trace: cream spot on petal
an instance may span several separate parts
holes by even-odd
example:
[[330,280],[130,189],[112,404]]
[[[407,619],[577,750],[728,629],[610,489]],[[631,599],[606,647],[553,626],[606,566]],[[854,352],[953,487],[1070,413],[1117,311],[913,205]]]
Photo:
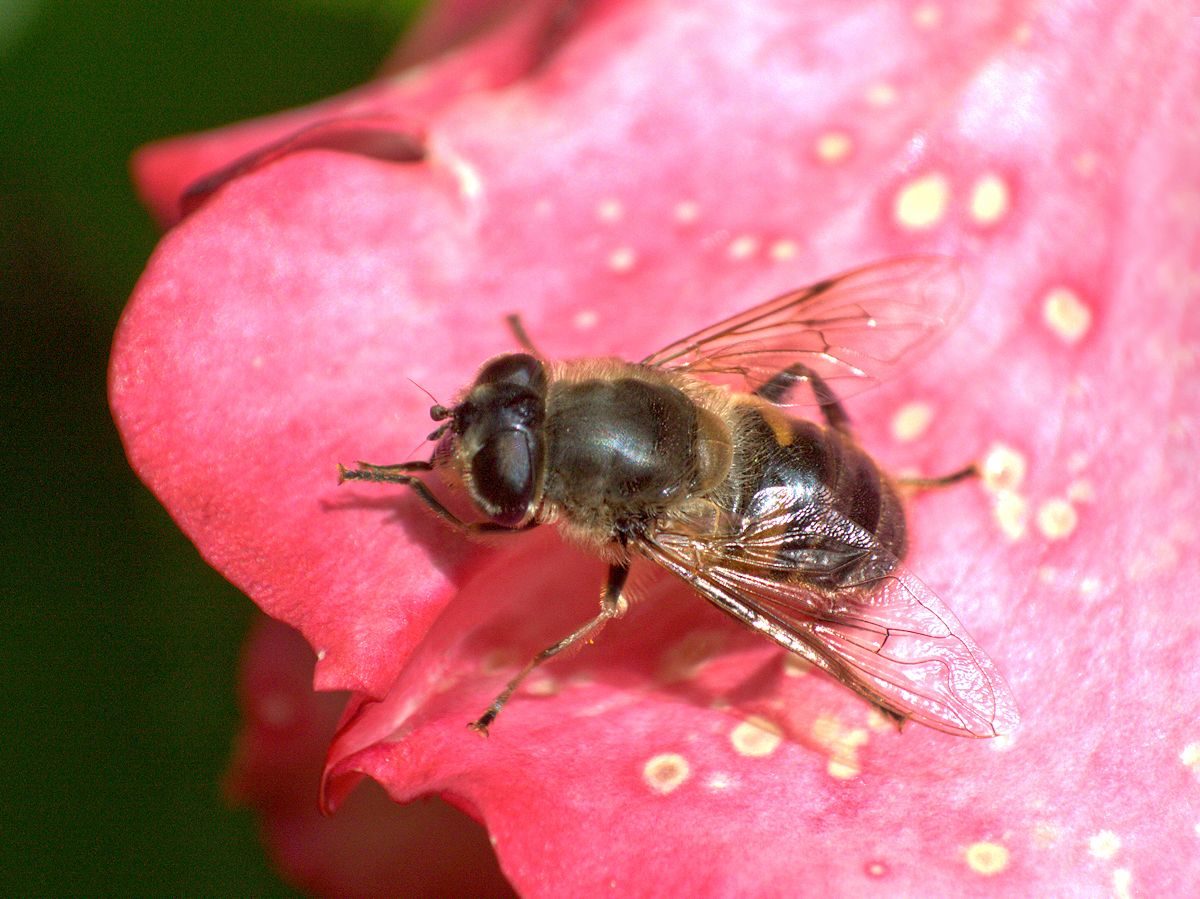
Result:
[[886,82],[881,81],[873,83],[867,87],[865,98],[869,105],[880,108],[891,106],[897,101],[898,95],[895,87]]
[[922,30],[930,30],[937,27],[942,22],[942,10],[937,6],[931,3],[925,3],[917,6],[913,11],[913,20],[915,25]]
[[1083,303],[1077,294],[1065,287],[1057,287],[1050,290],[1045,296],[1043,302],[1043,321],[1052,332],[1066,343],[1071,344],[1077,343],[1089,330],[1092,318],[1090,308]]
[[1118,868],[1113,871],[1112,876],[1113,892],[1116,899],[1132,899],[1133,893],[1131,888],[1132,882],[1132,872],[1126,868]]
[[609,198],[601,201],[597,206],[596,211],[596,216],[601,222],[610,223],[614,223],[620,220],[624,214],[624,208],[622,203],[618,200],[614,198]]
[[1014,541],[1023,537],[1026,531],[1028,516],[1028,503],[1025,498],[1013,491],[1004,491],[997,494],[994,509],[995,518],[1003,533]]
[[867,864],[865,870],[869,877],[876,878],[881,878],[887,874],[888,870],[887,866],[883,862],[874,861]]
[[894,206],[894,216],[898,224],[909,230],[923,230],[933,227],[943,218],[949,199],[949,182],[942,174],[932,173],[913,180],[901,188],[895,199]]
[[1007,183],[998,175],[991,172],[978,179],[973,186],[970,203],[971,217],[980,224],[989,225],[996,223],[1007,213],[1010,202],[1010,195]]
[[699,216],[699,207],[697,203],[693,201],[683,201],[675,205],[673,213],[675,220],[682,224],[688,224],[696,221]]
[[778,262],[788,261],[796,256],[799,248],[796,242],[788,239],[780,239],[772,243],[769,252],[771,259]]
[[1118,835],[1110,830],[1103,830],[1091,836],[1088,841],[1089,851],[1092,856],[1106,860],[1112,859],[1121,847],[1121,841]]
[[583,310],[575,314],[572,321],[574,326],[578,329],[583,330],[589,330],[593,328],[598,324],[599,316],[595,310]]
[[759,239],[751,235],[741,235],[730,242],[727,252],[730,258],[737,260],[743,260],[749,258],[755,254],[759,247],[760,243]]
[[918,401],[908,403],[901,407],[892,418],[891,427],[893,436],[900,442],[907,442],[917,439],[925,433],[933,418],[933,409],[930,404]]
[[1197,837],[1200,837],[1200,820],[1194,826],[1194,830]]
[[987,876],[998,874],[1007,867],[1009,860],[1009,851],[1005,846],[991,842],[982,841],[975,843],[968,847],[965,853],[965,858],[968,865],[974,872]]
[[261,369],[263,366],[265,361],[263,356],[257,355],[252,358],[251,363],[252,367],[256,369]]
[[1057,578],[1058,572],[1055,567],[1048,565],[1043,565],[1038,567],[1037,574],[1039,581],[1045,584],[1052,584]]
[[1089,596],[1097,592],[1100,588],[1101,584],[1100,579],[1094,576],[1086,576],[1079,581],[1079,590],[1082,595]]
[[1014,28],[1012,35],[1013,42],[1018,46],[1027,46],[1032,38],[1032,27],[1027,23],[1021,23]]
[[1037,512],[1037,525],[1042,534],[1050,540],[1061,540],[1069,536],[1076,528],[1078,521],[1078,516],[1073,506],[1067,500],[1055,498],[1042,503]]
[[773,753],[782,741],[782,732],[777,724],[759,716],[752,716],[736,725],[730,733],[730,740],[736,752],[743,756],[756,757],[764,757]]
[[608,267],[615,272],[625,273],[633,269],[637,261],[637,256],[636,251],[629,247],[620,247],[611,252],[608,258]]
[[1195,742],[1187,744],[1180,754],[1181,762],[1187,767],[1193,770],[1193,772],[1200,773],[1200,742]]
[[982,477],[983,485],[989,492],[1000,492],[1019,488],[1025,477],[1027,466],[1025,456],[1013,447],[997,443],[992,446],[985,457],[982,467]]
[[824,163],[833,164],[841,161],[848,156],[853,146],[851,137],[846,132],[833,131],[822,134],[817,140],[815,150],[817,158]]
[[655,756],[648,760],[643,769],[643,778],[646,784],[654,791],[663,795],[671,793],[686,781],[690,773],[690,767],[687,761],[683,756],[676,753],[663,753]]
[[325,649],[321,649],[316,652],[316,657],[318,661],[322,661],[326,658],[328,651]]

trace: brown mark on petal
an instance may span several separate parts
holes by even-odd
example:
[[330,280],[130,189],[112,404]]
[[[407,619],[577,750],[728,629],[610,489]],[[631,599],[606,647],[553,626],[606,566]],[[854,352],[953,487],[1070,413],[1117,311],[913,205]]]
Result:
[[317,122],[242,156],[233,162],[193,182],[180,197],[180,218],[186,217],[210,198],[216,191],[229,182],[294,153],[309,150],[327,150],[363,156],[383,161],[402,163],[423,162],[427,154],[424,138],[407,123],[387,117],[341,118]]

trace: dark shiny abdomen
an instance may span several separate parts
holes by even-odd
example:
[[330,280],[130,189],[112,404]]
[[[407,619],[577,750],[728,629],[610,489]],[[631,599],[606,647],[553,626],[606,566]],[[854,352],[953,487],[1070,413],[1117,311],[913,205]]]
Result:
[[[872,460],[853,441],[836,431],[802,420],[787,420],[789,442],[785,444],[756,409],[746,408],[737,435],[733,469],[734,492],[730,501],[731,522],[750,520],[783,502],[795,513],[776,560],[780,570],[791,568],[800,579],[831,588],[860,584],[887,573],[894,558],[902,558],[906,549],[906,530],[901,502]],[[848,518],[857,528],[837,528],[838,522]]]
[[545,498],[561,506],[576,522],[609,527],[653,516],[691,489],[697,466],[695,453],[698,415],[694,402],[676,388],[630,378],[557,383],[553,386],[546,428],[549,449]]

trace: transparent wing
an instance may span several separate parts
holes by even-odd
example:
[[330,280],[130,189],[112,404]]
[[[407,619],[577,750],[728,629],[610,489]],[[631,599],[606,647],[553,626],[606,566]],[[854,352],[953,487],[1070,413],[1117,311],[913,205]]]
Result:
[[963,307],[964,291],[960,269],[953,258],[924,255],[898,258],[869,265],[783,295],[688,336],[642,360],[643,364],[726,380],[740,390],[753,391],[796,362],[802,363],[835,386],[840,397],[856,393],[889,377],[911,351],[933,339],[954,320]]
[[814,664],[879,707],[947,733],[988,738],[1013,731],[1019,720],[1013,695],[989,659],[941,600],[895,559],[875,538],[830,507],[789,510],[788,497],[782,495],[753,518],[743,520],[730,536],[703,536],[687,522],[671,524],[637,543],[640,552],[685,580],[713,604]]

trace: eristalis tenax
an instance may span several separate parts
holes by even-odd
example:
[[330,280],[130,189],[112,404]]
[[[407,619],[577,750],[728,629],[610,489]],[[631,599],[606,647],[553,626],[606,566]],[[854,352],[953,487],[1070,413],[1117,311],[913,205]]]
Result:
[[[785,294],[668,345],[637,363],[607,357],[551,362],[537,353],[517,320],[510,322],[526,351],[491,358],[453,406],[433,405],[435,451],[429,460],[339,469],[341,479],[408,485],[440,517],[465,533],[518,532],[554,522],[566,538],[599,554],[609,565],[597,616],[532,658],[471,726],[484,734],[525,677],[539,664],[593,636],[628,607],[625,590],[631,562],[640,557],[668,570],[715,606],[853,689],[897,724],[910,719],[951,734],[988,738],[1013,731],[1019,719],[1012,694],[992,663],[941,600],[902,565],[907,540],[901,490],[949,484],[973,474],[973,466],[939,479],[890,479],[857,442],[833,383],[855,390],[884,378],[905,355],[946,327],[964,293],[956,264],[944,256],[916,256],[882,261]],[[420,473],[463,486],[484,521],[465,522],[443,505]],[[821,410],[823,425],[787,413],[807,392]]]

